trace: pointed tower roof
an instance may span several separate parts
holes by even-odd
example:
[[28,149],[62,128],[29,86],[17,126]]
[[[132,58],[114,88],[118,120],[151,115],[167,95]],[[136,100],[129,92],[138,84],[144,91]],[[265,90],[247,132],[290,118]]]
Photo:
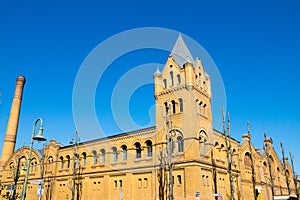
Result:
[[177,64],[182,67],[183,65],[184,64],[188,62],[193,63],[194,63],[194,61],[193,57],[190,52],[188,48],[183,39],[181,34],[180,33],[175,44],[170,55],[172,55]]

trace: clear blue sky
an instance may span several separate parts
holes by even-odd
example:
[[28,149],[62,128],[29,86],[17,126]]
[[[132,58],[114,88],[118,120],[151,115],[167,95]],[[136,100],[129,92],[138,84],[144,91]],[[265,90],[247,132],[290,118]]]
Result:
[[[299,82],[300,66],[300,22],[299,1],[252,1],[248,2],[236,1],[144,1],[114,1],[103,3],[99,1],[50,1],[46,2],[34,1],[9,1],[5,0],[0,2],[0,89],[1,93],[0,116],[0,141],[3,141],[15,85],[15,80],[18,75],[24,75],[27,79],[21,113],[17,142],[17,147],[28,145],[33,123],[38,116],[44,119],[45,136],[58,140],[64,144],[68,144],[75,132],[72,110],[72,96],[73,86],[77,72],[86,56],[101,42],[109,37],[126,30],[142,27],[161,27],[175,30],[191,37],[203,46],[215,62],[222,76],[226,90],[227,100],[227,109],[231,115],[233,137],[239,140],[247,132],[246,122],[250,121],[254,145],[258,148],[262,147],[264,130],[273,138],[275,148],[281,158],[279,143],[283,142],[286,152],[292,151],[295,157],[296,171],[300,173],[299,131],[300,127],[300,86]],[[99,83],[96,98],[97,115],[105,130],[111,134],[118,133],[119,129],[114,125],[113,116],[110,110],[110,98],[114,83],[133,65],[152,62],[165,63],[169,53],[149,50],[135,52],[121,58],[114,63],[115,66],[124,66],[121,71],[111,66]],[[148,85],[136,91],[132,97],[132,102],[142,99],[146,101],[145,105],[131,103],[130,110],[135,120],[143,126],[149,123],[148,109],[154,102],[152,85]]]

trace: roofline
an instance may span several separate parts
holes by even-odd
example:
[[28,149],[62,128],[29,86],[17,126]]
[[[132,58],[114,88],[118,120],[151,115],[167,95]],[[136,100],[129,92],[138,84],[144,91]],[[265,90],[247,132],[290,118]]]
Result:
[[[105,137],[100,138],[86,141],[84,142],[79,142],[78,145],[84,145],[92,143],[106,140],[114,138],[119,137],[130,135],[131,135],[146,131],[155,130],[156,128],[156,126],[152,126],[150,127],[144,128],[142,129],[134,130],[126,132],[116,134]],[[65,149],[73,146],[73,144],[68,144],[70,145],[63,146],[58,149]],[[223,135],[225,134],[216,129],[214,129],[212,130],[221,135]],[[230,137],[231,139],[240,144],[240,141],[239,141],[232,137]]]
[[[119,137],[130,135],[136,134],[142,132],[146,131],[155,130],[156,128],[156,126],[152,126],[150,127],[144,128],[142,129],[134,130],[127,132],[120,133],[112,135],[109,136],[96,139],[90,140],[83,142],[79,142],[78,145],[83,145],[92,143],[106,140],[114,138]],[[67,145],[59,148],[59,149],[63,149],[68,148],[73,146],[73,144],[69,144],[71,145]]]
[[[216,133],[220,134],[224,136],[224,133],[216,129],[213,129],[213,131],[218,132]],[[229,138],[235,141],[240,144],[241,142],[236,139],[232,137]]]

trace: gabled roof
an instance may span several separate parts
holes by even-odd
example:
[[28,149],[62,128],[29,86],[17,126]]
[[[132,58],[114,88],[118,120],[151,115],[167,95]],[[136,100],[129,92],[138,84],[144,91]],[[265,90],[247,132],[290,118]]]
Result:
[[190,52],[181,35],[180,33],[175,44],[170,55],[173,56],[174,59],[177,64],[181,67],[186,63],[188,62],[190,63],[194,63],[194,61],[193,57]]

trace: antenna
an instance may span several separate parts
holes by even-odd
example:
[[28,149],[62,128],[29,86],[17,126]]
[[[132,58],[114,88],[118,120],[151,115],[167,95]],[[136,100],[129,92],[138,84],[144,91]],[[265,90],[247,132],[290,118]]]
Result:
[[250,123],[251,122],[247,121],[247,130],[250,137]]

